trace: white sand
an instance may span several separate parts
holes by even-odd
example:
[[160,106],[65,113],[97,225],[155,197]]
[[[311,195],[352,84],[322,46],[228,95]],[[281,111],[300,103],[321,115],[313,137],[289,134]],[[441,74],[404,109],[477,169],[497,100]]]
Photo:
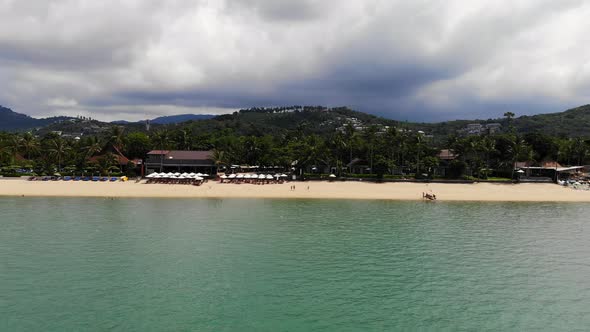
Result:
[[[216,198],[299,198],[322,199],[374,199],[397,200],[422,200],[422,192],[431,191],[436,195],[439,201],[513,201],[548,202],[552,201],[565,202],[590,202],[590,191],[578,191],[553,184],[493,184],[489,183],[463,184],[385,183],[381,184],[358,182],[300,182],[268,185],[234,184],[221,184],[211,181],[200,186],[152,184],[129,182],[66,182],[60,181],[36,182],[21,180],[0,180],[0,196],[9,196],[106,197]],[[297,186],[294,191],[289,190],[291,185]]]

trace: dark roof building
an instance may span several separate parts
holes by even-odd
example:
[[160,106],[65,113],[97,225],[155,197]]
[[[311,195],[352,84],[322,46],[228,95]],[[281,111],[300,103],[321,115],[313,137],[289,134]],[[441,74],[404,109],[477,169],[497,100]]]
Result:
[[212,151],[191,151],[169,150],[154,150],[149,152],[148,152],[145,165],[147,171],[146,174],[157,171],[159,172],[170,171],[199,171],[209,173],[216,172],[215,162],[212,159]]

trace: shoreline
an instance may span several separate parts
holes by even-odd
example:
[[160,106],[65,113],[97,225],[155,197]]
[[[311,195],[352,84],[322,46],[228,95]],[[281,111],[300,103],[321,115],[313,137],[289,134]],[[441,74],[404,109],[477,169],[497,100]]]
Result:
[[[366,200],[422,201],[422,192],[431,192],[437,195],[437,201],[479,202],[590,202],[590,191],[580,191],[554,184],[538,183],[504,184],[482,183],[467,184],[447,183],[378,183],[356,182],[290,182],[282,184],[255,185],[247,184],[223,184],[213,181],[209,181],[201,186],[181,185],[152,184],[129,182],[75,182],[51,181],[43,182],[20,180],[0,180],[0,197],[82,197],[107,198],[237,198],[282,199],[333,199]],[[296,190],[289,190],[293,184]]]

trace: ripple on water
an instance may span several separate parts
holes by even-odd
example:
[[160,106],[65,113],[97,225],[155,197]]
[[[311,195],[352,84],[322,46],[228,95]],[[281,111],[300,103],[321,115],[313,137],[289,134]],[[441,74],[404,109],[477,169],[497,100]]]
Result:
[[582,204],[447,203],[344,201],[268,200],[201,200],[1,198],[0,207],[2,213],[0,233],[0,330],[189,330],[276,331],[415,330],[585,330],[590,324],[590,235],[587,218],[590,207]]

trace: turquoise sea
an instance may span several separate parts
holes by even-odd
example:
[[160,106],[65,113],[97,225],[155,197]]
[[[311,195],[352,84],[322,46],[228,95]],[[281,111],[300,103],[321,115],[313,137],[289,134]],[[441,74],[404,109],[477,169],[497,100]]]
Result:
[[537,204],[290,200],[92,199],[0,198],[0,331],[394,331],[398,330],[499,331],[573,331],[590,329],[590,204]]

